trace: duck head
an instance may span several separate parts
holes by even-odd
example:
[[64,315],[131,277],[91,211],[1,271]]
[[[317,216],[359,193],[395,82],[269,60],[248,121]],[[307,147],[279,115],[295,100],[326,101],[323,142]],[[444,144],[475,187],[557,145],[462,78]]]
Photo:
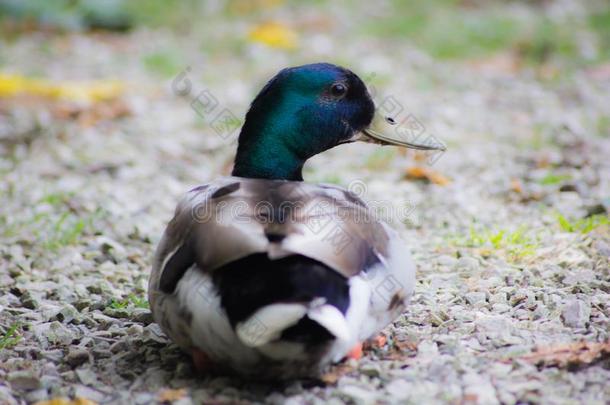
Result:
[[[425,150],[443,149],[443,146],[412,143],[394,136],[391,125],[395,124],[391,118],[376,117],[374,103],[363,81],[350,70],[331,64],[319,63],[283,69],[265,85],[252,103],[240,133],[233,175],[241,177],[292,180],[302,180],[302,169],[306,159],[341,144],[359,141]],[[379,129],[383,124],[390,128]]]

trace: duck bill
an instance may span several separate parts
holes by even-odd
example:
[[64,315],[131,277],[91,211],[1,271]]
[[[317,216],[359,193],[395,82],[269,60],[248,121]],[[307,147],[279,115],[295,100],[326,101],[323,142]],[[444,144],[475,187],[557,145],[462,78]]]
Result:
[[408,135],[408,131],[404,131],[404,135],[398,131],[398,123],[390,117],[385,117],[377,113],[376,114],[370,126],[362,130],[352,140],[383,145],[391,145],[426,151],[445,151],[447,147],[434,137],[424,137],[420,135],[412,137]]

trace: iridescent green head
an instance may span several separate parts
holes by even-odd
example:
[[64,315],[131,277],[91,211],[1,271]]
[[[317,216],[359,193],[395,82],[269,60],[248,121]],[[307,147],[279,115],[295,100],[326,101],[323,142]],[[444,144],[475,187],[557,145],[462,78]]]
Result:
[[425,145],[417,145],[390,138],[369,129],[375,114],[375,106],[365,85],[357,75],[347,69],[326,63],[319,63],[284,69],[271,79],[252,102],[240,134],[238,148],[233,175],[242,177],[291,180],[302,180],[302,168],[306,160],[315,155],[338,145],[359,140],[384,144],[392,144],[420,149],[432,149]]

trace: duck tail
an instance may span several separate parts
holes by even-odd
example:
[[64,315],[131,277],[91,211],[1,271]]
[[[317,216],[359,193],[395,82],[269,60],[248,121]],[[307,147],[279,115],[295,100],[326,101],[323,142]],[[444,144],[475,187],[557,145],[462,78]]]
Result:
[[326,303],[325,298],[318,298],[307,304],[295,303],[279,303],[268,305],[259,309],[251,316],[244,321],[237,324],[235,329],[238,337],[244,344],[250,347],[258,347],[284,337],[288,340],[300,340],[295,338],[299,336],[316,337],[324,339],[324,335],[340,340],[350,340],[350,330],[344,315],[334,306]]
[[315,260],[299,255],[294,255],[272,261],[266,254],[255,254],[236,261],[216,270],[214,278],[221,299],[221,303],[239,339],[248,346],[257,347],[276,340],[302,343],[306,346],[315,346],[336,339],[343,339],[349,336],[349,329],[344,315],[349,307],[349,284],[347,279],[331,268]]

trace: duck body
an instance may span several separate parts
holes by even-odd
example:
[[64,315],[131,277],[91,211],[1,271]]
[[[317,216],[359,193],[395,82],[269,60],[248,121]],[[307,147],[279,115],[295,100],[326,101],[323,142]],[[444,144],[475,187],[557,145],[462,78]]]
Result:
[[394,230],[376,220],[374,213],[361,199],[351,192],[335,186],[307,184],[303,182],[226,177],[191,190],[180,202],[156,252],[149,289],[149,298],[155,319],[170,338],[188,353],[198,350],[206,354],[215,365],[227,371],[258,377],[285,378],[318,375],[329,363],[339,361],[357,344],[377,333],[403,311],[413,290],[415,273],[409,253]]
[[202,358],[218,369],[250,377],[279,379],[316,376],[330,363],[339,361],[359,343],[375,334],[402,313],[413,291],[415,270],[407,248],[395,231],[377,219],[374,211],[355,194],[336,186],[308,184],[302,181],[302,168],[307,159],[337,145],[358,141],[423,149],[439,149],[382,134],[373,129],[375,106],[363,82],[351,71],[331,64],[321,63],[284,69],[268,82],[253,101],[240,134],[232,176],[220,178],[191,190],[180,201],[156,251],[149,286],[149,300],[155,320],[173,341],[193,356],[196,365]]

